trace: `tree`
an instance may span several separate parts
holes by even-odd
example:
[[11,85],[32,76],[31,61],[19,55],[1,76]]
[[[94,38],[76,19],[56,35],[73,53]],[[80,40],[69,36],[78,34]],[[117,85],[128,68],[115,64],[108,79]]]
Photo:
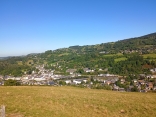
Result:
[[64,81],[59,81],[59,85],[66,85],[66,82]]
[[10,79],[4,82],[5,87],[6,86],[19,86],[21,84],[15,80]]
[[136,86],[133,86],[135,87],[130,90],[133,92],[138,92],[138,90]]
[[85,73],[84,72],[84,70],[82,69],[78,69],[77,72],[81,74]]

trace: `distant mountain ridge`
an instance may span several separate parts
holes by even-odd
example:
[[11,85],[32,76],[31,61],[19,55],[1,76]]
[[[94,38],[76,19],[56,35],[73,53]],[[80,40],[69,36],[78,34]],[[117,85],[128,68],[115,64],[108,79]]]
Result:
[[[156,48],[156,33],[150,33],[152,34],[148,34],[143,36],[132,38],[121,40],[114,42],[103,43],[95,45],[87,45],[81,46],[77,45],[75,46],[71,46],[67,49],[74,50],[79,53],[80,51],[80,53],[87,52],[99,52],[103,51],[113,53],[122,52],[126,50],[136,50],[140,51],[144,50],[145,51],[149,49],[151,50]],[[60,49],[59,49],[57,50],[62,50]]]
[[[149,49],[152,51],[152,50],[156,49],[156,32],[152,33],[138,37],[130,38],[121,40],[114,42],[103,43],[94,45],[85,45],[81,46],[77,45],[73,46],[69,46],[68,48],[59,48],[55,50],[52,51],[54,52],[72,52],[76,53],[83,54],[87,52],[87,53],[98,52],[114,53],[127,51],[128,50],[136,50],[143,51],[141,50],[145,51]],[[45,54],[43,53],[31,53],[25,56],[32,56],[40,54]],[[0,57],[0,60],[9,58],[14,57],[16,56],[8,56],[9,57]],[[17,57],[21,57],[19,56],[17,56]],[[23,58],[23,55],[22,56]]]
[[142,36],[140,37],[147,37],[152,36],[156,36],[156,32],[152,33]]

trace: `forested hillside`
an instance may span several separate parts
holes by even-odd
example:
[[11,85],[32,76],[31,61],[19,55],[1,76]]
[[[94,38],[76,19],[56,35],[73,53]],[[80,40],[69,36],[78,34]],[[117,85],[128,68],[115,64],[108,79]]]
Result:
[[[0,60],[0,74],[4,75],[8,75],[10,74],[16,76],[20,76],[25,73],[30,75],[32,71],[36,70],[34,66],[44,64],[46,69],[51,69],[55,70],[55,73],[62,74],[66,74],[66,70],[69,69],[76,69],[78,74],[79,73],[84,73],[83,68],[86,68],[95,70],[95,72],[93,73],[87,73],[90,74],[97,75],[101,73],[110,73],[123,75],[132,74],[146,73],[150,73],[149,69],[154,68],[156,67],[156,33],[151,34],[139,37],[122,40],[115,42],[104,43],[95,45],[77,46],[79,45],[68,47],[70,48],[63,48],[55,50],[49,50],[44,53],[36,54],[30,54],[26,56],[22,57],[13,57],[6,59],[4,59]],[[100,72],[99,69],[103,69]]]

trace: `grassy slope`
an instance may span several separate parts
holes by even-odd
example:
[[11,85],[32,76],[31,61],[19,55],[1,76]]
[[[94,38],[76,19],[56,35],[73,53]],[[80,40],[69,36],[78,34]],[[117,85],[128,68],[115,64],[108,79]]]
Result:
[[104,57],[108,57],[117,56],[123,56],[123,54],[122,53],[119,53],[115,54],[105,54]]
[[123,61],[127,59],[126,57],[123,57],[119,58],[113,60],[116,62]]
[[144,54],[143,57],[146,58],[150,57],[151,58],[156,58],[156,54]]
[[[137,93],[117,92],[101,90],[86,89],[71,87],[41,87],[43,86],[37,87],[39,86],[29,87],[24,86],[22,87],[0,87],[0,105],[4,104],[5,106],[6,104],[6,109],[7,117],[13,117],[17,116],[24,117],[76,117],[130,117],[145,117],[152,116],[152,117],[156,116],[156,111],[155,113],[156,107],[156,94],[152,93]],[[125,112],[121,113],[121,111],[122,110]]]

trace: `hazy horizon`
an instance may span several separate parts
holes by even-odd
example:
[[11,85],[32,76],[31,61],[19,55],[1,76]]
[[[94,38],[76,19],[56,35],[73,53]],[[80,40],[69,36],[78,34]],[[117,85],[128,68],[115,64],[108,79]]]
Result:
[[126,0],[128,1],[122,0],[72,0],[33,0],[1,0],[0,3],[0,43],[1,41],[0,50],[0,57],[13,56],[17,56],[26,55],[32,53],[41,53],[47,50],[53,50],[66,47],[77,45],[83,46],[84,45],[92,45],[109,42],[114,42],[120,40],[136,37],[142,36],[147,34],[156,32],[156,14],[156,6],[155,8],[156,0]]

